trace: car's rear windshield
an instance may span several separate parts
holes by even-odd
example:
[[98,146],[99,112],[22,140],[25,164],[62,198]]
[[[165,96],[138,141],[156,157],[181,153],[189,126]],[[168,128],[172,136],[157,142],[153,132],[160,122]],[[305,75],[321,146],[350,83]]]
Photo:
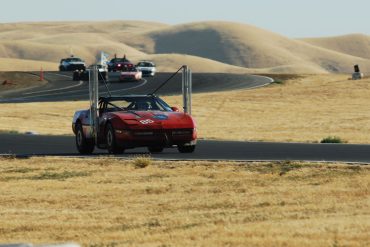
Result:
[[127,63],[131,63],[130,62],[128,59],[124,58],[115,58],[113,59],[109,62],[114,63],[125,63],[123,62]]
[[70,62],[83,62],[83,60],[79,58],[67,58],[69,59],[65,59],[65,61]]
[[137,66],[140,67],[155,67],[155,64],[154,63],[146,62],[139,62]]

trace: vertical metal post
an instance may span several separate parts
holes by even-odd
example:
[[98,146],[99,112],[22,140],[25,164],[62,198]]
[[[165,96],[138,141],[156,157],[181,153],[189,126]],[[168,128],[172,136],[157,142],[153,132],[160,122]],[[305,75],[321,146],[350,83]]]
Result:
[[183,102],[183,106],[184,112],[190,114],[191,116],[191,104],[192,84],[192,73],[188,66],[184,65],[183,67],[182,76],[182,84]]
[[98,109],[98,101],[99,96],[98,87],[99,87],[98,82],[98,69],[96,65],[95,64],[89,72],[89,82],[90,102],[90,119],[91,133],[95,140],[95,143],[99,143],[97,141],[99,128],[98,127],[99,114]]
[[183,67],[182,76],[182,86],[183,102],[183,109],[186,114],[188,112],[187,105],[187,79],[188,75],[187,70],[188,72],[188,68],[185,64]]
[[188,89],[187,87],[188,91],[187,95],[188,99],[187,101],[188,105],[187,107],[188,109],[188,114],[191,115],[192,111],[192,72],[190,68],[188,70]]

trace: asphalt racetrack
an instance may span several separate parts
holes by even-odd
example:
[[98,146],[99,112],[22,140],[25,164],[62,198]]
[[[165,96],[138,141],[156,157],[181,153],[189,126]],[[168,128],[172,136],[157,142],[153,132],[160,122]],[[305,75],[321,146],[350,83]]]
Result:
[[[165,149],[163,153],[157,154],[151,154],[153,158],[163,159],[196,160],[290,160],[325,161],[354,162],[370,163],[370,145],[328,144],[276,143],[219,141],[199,140],[195,152],[191,154],[180,154],[176,148],[170,149]],[[36,102],[82,100],[88,100],[88,82],[76,81],[71,81],[71,73],[47,72],[44,77],[50,82],[43,86],[25,89],[20,91],[0,93],[0,102]],[[73,136],[50,136],[34,135],[0,134],[0,154],[7,155],[17,155],[21,156],[36,155],[75,156],[78,154]],[[206,92],[225,91],[229,90],[260,87],[271,83],[271,78],[249,75],[213,74],[200,73],[193,75],[193,93]],[[113,76],[108,84],[112,95],[131,94],[150,94],[169,77],[171,73],[160,73],[152,78],[146,78],[139,82],[117,82]],[[181,94],[181,74],[176,77],[157,92],[158,95],[168,95]],[[148,150],[145,148],[129,149],[121,157],[129,157],[142,154],[148,154]],[[91,157],[99,157],[99,155],[107,155],[107,151],[97,149]],[[101,82],[100,89],[101,95],[106,95],[105,85]]]
[[[266,161],[279,160],[294,160],[351,162],[370,163],[370,145],[327,144],[280,143],[246,142],[221,141],[199,140],[195,152],[190,154],[183,154],[178,152],[176,148],[166,149],[161,154],[150,154],[153,158],[168,160],[242,160]],[[23,156],[41,155],[64,156],[78,156],[75,144],[75,140],[73,136],[50,136],[30,135],[2,134],[0,137],[1,141],[0,150],[0,154],[16,155]],[[138,148],[134,149],[129,149],[122,155],[118,155],[118,157],[130,157],[149,154],[147,148]],[[96,149],[94,154],[89,157],[108,156],[107,151]]]
[[[21,91],[8,92],[0,93],[0,103],[23,102],[41,102],[64,101],[89,100],[89,82],[85,81],[72,81],[72,76],[71,72],[45,72],[45,79],[49,81],[46,85],[25,89]],[[193,73],[193,93],[208,92],[223,91],[239,89],[260,87],[268,84],[272,82],[272,78],[250,75],[203,73]],[[117,74],[112,73],[109,77],[108,87],[112,95],[133,94],[151,94],[173,74],[170,73],[158,73],[153,77],[144,77],[140,82],[119,82]],[[160,89],[156,94],[159,95],[174,95],[182,93],[182,89],[181,74],[178,74]],[[104,83],[100,81],[99,92],[101,96],[108,96],[106,87]]]

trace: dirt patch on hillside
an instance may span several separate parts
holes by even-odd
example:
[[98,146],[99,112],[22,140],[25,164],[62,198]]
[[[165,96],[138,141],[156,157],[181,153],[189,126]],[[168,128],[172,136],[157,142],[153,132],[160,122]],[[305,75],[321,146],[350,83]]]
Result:
[[40,81],[40,79],[39,75],[35,74],[28,73],[22,72],[0,72],[0,95],[6,92],[12,91],[14,90],[18,90],[31,87],[38,86],[42,85],[46,83],[46,81]]

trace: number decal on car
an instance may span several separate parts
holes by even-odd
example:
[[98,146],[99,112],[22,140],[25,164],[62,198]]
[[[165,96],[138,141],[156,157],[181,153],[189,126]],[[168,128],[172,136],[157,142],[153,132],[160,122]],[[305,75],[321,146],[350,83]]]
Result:
[[145,125],[148,124],[154,123],[154,121],[149,119],[145,119],[147,120],[140,120],[140,123]]

